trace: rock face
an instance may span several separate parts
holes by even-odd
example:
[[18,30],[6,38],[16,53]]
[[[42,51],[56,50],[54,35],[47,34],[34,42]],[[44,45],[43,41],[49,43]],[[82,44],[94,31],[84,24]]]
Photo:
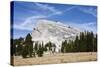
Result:
[[40,43],[44,42],[43,43],[45,44],[49,42],[50,41],[56,45],[56,53],[57,51],[58,53],[61,48],[62,41],[67,40],[67,41],[70,40],[74,40],[77,34],[78,36],[80,32],[80,30],[70,26],[62,24],[61,22],[57,22],[48,20],[43,20],[45,19],[41,20],[38,20],[38,21],[35,28],[33,28],[33,30],[31,34],[32,36],[32,41]]

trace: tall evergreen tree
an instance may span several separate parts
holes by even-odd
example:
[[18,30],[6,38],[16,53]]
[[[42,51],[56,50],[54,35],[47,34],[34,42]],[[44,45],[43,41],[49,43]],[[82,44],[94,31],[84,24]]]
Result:
[[33,49],[33,45],[32,38],[30,34],[27,34],[26,38],[25,39],[24,45],[23,52],[25,51],[26,53],[24,54],[28,54],[25,56],[29,55],[29,57],[32,57]]
[[47,47],[50,52],[52,49],[52,43],[50,41],[45,45],[46,49]]

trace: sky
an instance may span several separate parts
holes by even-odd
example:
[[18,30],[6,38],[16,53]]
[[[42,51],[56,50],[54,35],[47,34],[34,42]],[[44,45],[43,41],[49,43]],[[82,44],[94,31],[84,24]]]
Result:
[[95,34],[97,31],[97,7],[95,6],[79,5],[63,4],[51,3],[47,3],[31,2],[26,2],[18,1],[14,1],[13,4],[15,5],[12,5],[12,2],[11,5],[13,9],[14,10],[11,10],[13,14],[14,15],[10,17],[13,19],[13,26],[11,27],[13,30],[13,36],[14,38],[25,37],[27,34],[32,32],[32,30],[35,26],[38,19],[45,19],[54,21],[58,21],[62,23],[67,25],[67,24],[78,28],[84,30],[93,31]]

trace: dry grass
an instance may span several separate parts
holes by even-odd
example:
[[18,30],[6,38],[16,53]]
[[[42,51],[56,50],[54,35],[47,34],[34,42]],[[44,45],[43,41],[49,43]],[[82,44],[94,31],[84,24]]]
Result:
[[46,55],[42,57],[38,57],[34,58],[35,57],[31,58],[26,58],[24,59],[20,56],[15,56],[14,59],[14,64],[15,66],[24,65],[31,65],[44,64],[50,64],[63,63],[75,62],[79,62],[90,61],[96,61],[97,59],[97,53],[95,52],[90,53],[92,52],[82,52],[80,53],[67,53],[61,54],[63,53],[59,53],[52,55]]

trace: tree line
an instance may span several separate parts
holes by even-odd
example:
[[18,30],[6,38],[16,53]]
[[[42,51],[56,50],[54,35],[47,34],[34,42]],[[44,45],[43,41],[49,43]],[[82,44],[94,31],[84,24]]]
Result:
[[93,32],[81,32],[79,36],[76,36],[75,40],[68,40],[70,41],[64,40],[66,41],[62,42],[61,52],[63,53],[70,52],[96,52],[97,50],[97,34],[93,34]]
[[[34,47],[33,45],[34,41],[32,41],[32,38],[30,34],[26,34],[28,35],[24,38],[20,37],[22,38],[16,39],[11,39],[11,56],[15,55],[16,56],[22,56],[23,58],[32,57],[37,57],[35,56],[42,57],[44,53],[44,52],[51,51],[53,54],[55,52],[56,46],[55,44],[49,41],[49,42],[44,45],[43,41],[42,43],[35,42]],[[71,52],[96,52],[97,50],[97,34],[93,34],[93,32],[81,32],[79,36],[76,36],[75,40],[67,40],[69,41],[66,40],[62,42],[61,48],[60,52],[64,53]]]
[[55,48],[56,48],[55,44],[51,43],[50,41],[44,45],[42,41],[42,44],[37,42],[36,41],[34,47],[33,45],[34,41],[32,41],[32,38],[30,34],[27,34],[27,35],[24,40],[24,38],[15,39],[11,39],[11,56],[15,55],[16,56],[22,56],[24,58],[30,57],[34,57],[39,56],[37,57],[42,57],[44,52],[51,51],[52,51],[53,54],[55,52]]

